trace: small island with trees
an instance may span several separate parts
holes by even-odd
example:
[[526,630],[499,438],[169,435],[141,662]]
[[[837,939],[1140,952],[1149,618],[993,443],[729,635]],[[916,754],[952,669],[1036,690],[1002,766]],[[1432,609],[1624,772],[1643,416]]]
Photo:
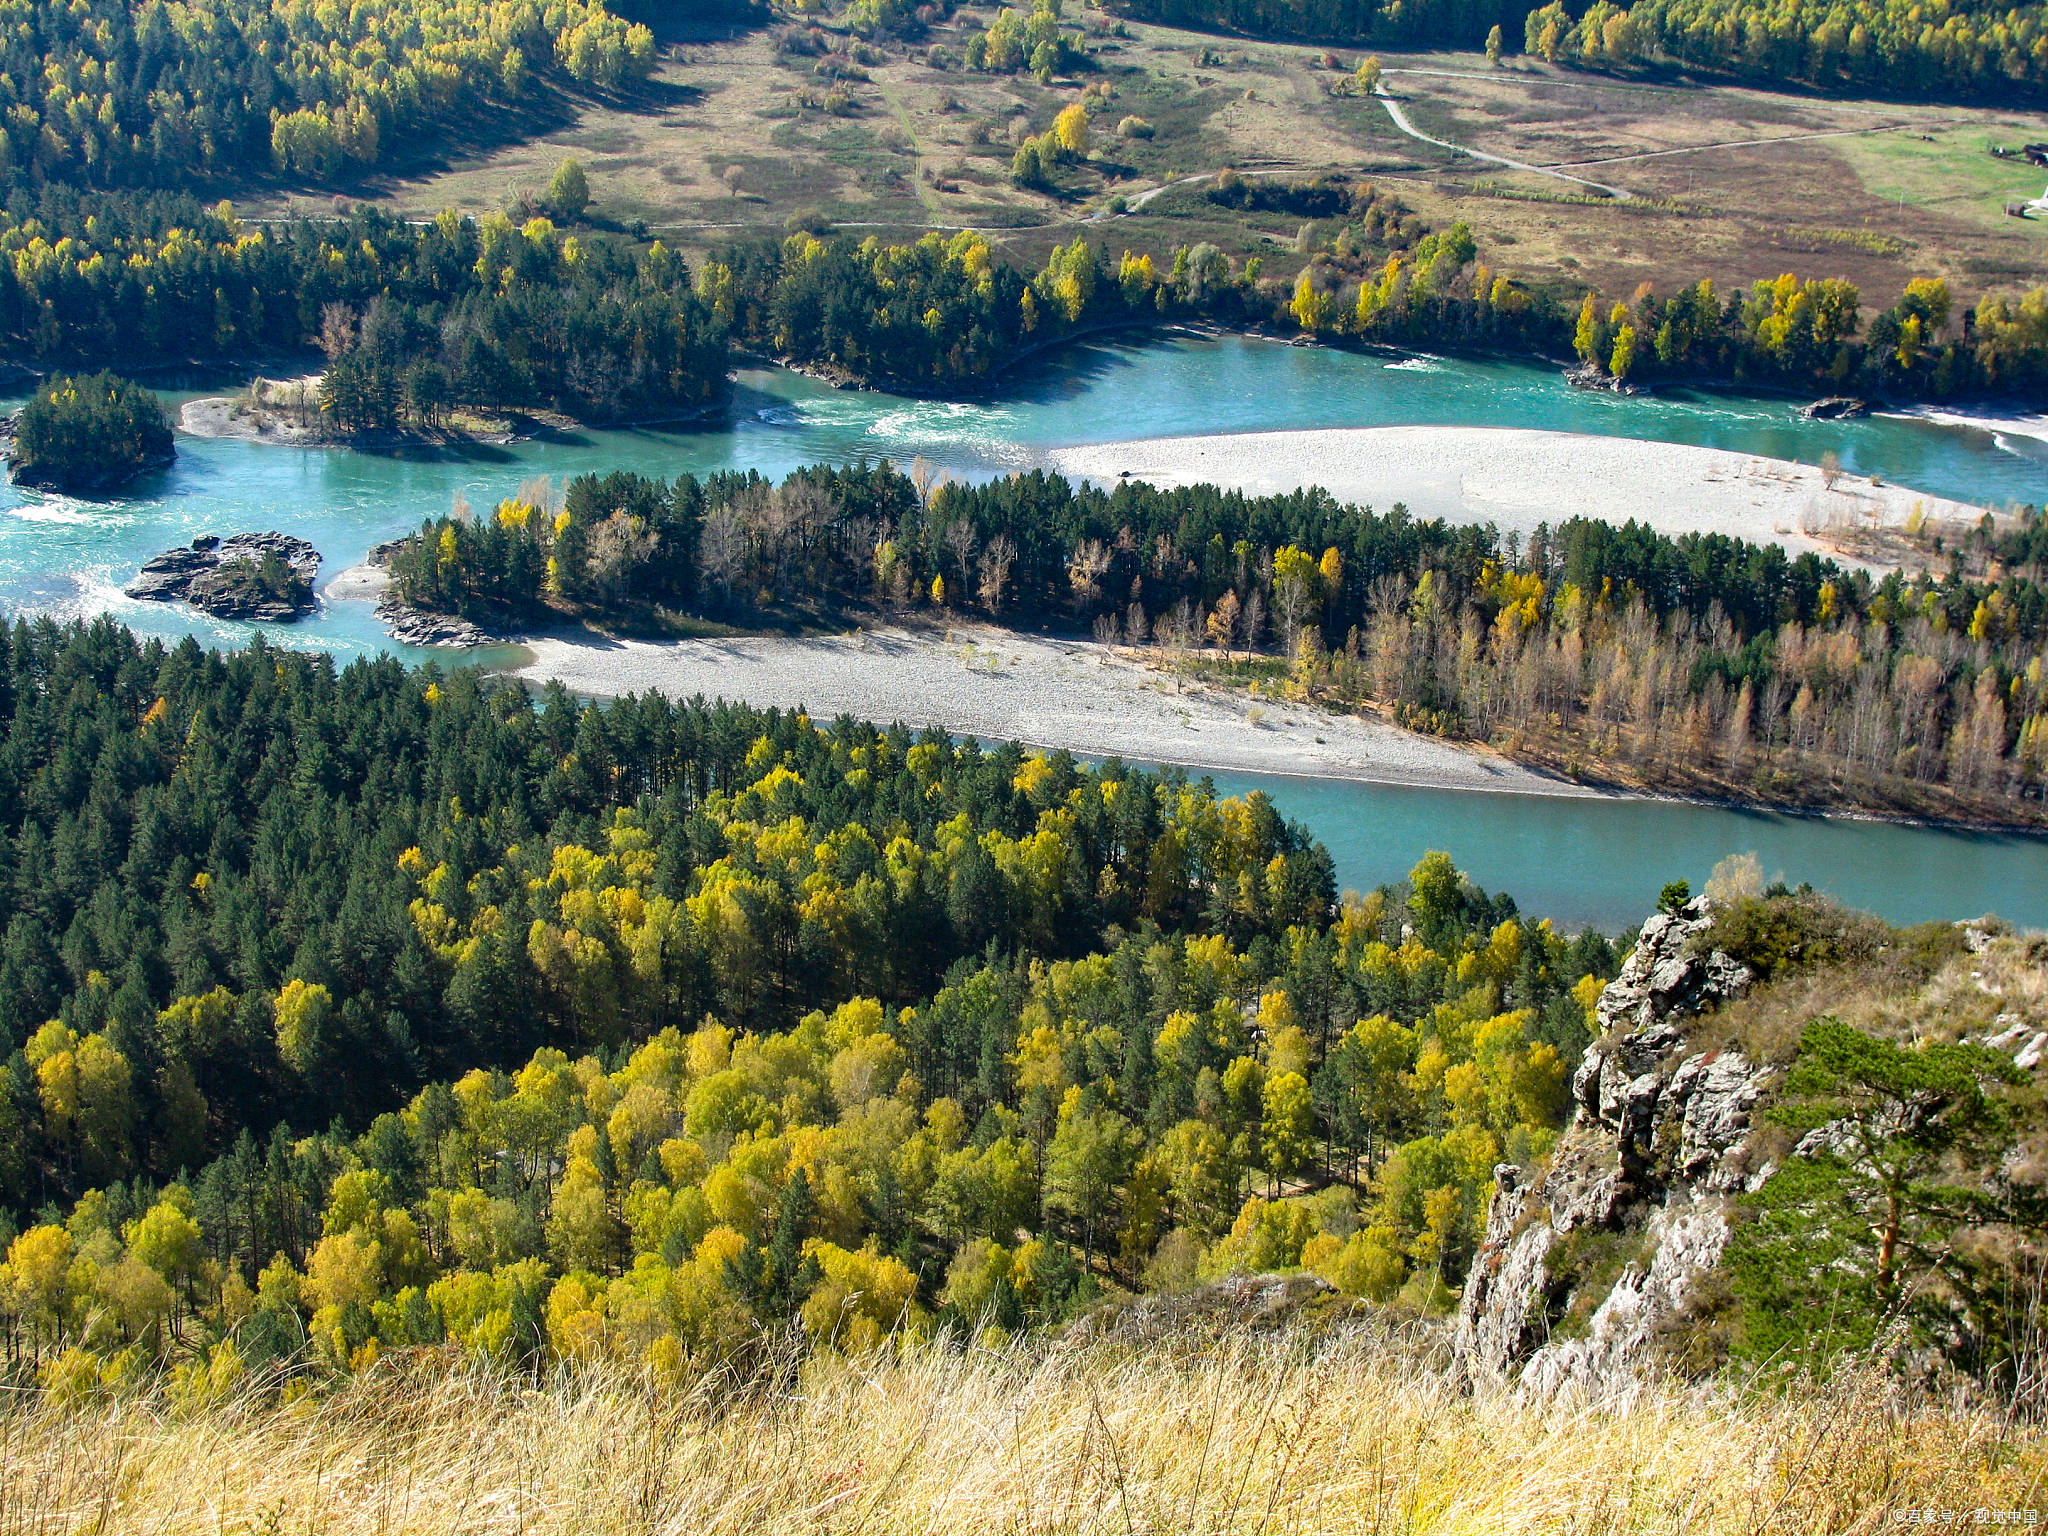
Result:
[[147,470],[168,466],[176,458],[171,428],[156,394],[109,371],[85,376],[54,376],[46,381],[13,420],[8,460],[15,484],[87,497],[116,491]]

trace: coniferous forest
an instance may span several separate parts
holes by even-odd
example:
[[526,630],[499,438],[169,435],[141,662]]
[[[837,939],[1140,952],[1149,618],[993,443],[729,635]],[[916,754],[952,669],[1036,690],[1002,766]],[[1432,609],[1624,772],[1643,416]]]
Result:
[[175,456],[171,426],[156,396],[129,381],[105,372],[90,376],[56,376],[41,385],[13,424],[11,467],[17,483],[38,484],[63,490],[103,490],[120,484],[144,468],[166,464]]
[[[436,425],[455,407],[560,409],[592,420],[675,417],[721,401],[731,346],[753,349],[848,380],[925,393],[976,390],[1039,349],[1093,330],[1201,320],[1371,344],[1578,357],[1624,381],[1734,381],[1824,391],[1858,388],[1896,401],[2023,393],[2048,380],[2048,297],[1987,294],[1969,306],[1943,282],[1911,280],[1895,303],[1867,317],[1853,284],[1789,275],[1723,296],[1709,282],[1620,301],[1535,287],[1489,265],[1464,223],[1433,232],[1371,185],[1307,183],[1259,192],[1282,206],[1336,207],[1348,221],[1320,241],[1291,287],[1273,287],[1256,256],[1239,263],[1205,242],[1155,255],[1109,249],[1077,236],[1031,272],[1004,261],[982,234],[928,235],[906,244],[805,233],[718,250],[695,270],[666,245],[532,218],[442,216],[417,226],[365,207],[337,220],[248,227],[226,203],[49,188],[12,196],[0,223],[0,337],[21,360],[45,367],[127,367],[272,356],[281,348],[320,348],[330,360],[324,411],[344,433]],[[1209,195],[1239,201],[1247,183],[1225,172]]]
[[332,1366],[446,1338],[511,1357],[628,1327],[651,1362],[709,1358],[743,1344],[754,1319],[799,1315],[818,1334],[877,1339],[913,1311],[1025,1322],[1142,1275],[1314,1261],[1359,1293],[1426,1301],[1471,1254],[1493,1163],[1549,1144],[1595,992],[1616,954],[1596,933],[1568,940],[1476,890],[1435,854],[1402,886],[1338,904],[1327,853],[1258,797],[1228,801],[1185,779],[800,716],[645,699],[602,707],[378,663],[144,644],[106,624],[18,626],[6,637],[8,926],[0,953],[0,1018],[48,1020],[5,1041],[1,1193],[15,1237],[3,1277],[10,1360],[68,1371],[128,1368],[203,1325],[248,1363],[310,1340]]

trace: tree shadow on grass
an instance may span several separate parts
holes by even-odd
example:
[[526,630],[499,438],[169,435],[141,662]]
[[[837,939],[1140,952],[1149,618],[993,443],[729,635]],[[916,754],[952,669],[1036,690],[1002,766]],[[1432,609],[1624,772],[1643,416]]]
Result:
[[294,187],[310,196],[332,191],[361,197],[388,196],[400,182],[441,174],[475,163],[504,148],[561,133],[576,126],[588,108],[599,107],[653,117],[690,108],[702,103],[706,93],[696,86],[659,80],[639,81],[612,92],[551,79],[530,89],[520,102],[494,102],[489,109],[437,120],[406,136],[394,152],[356,178],[333,187]]

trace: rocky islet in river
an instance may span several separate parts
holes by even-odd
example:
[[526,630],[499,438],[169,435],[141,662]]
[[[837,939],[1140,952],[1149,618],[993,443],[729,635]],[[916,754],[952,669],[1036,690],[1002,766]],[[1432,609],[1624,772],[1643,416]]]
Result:
[[128,596],[149,601],[185,601],[217,618],[288,623],[318,608],[313,583],[322,559],[318,551],[303,539],[272,531],[237,534],[223,540],[211,534],[153,557],[143,565],[135,581],[125,589]]
[[401,603],[390,595],[389,568],[393,556],[411,540],[412,535],[375,544],[352,574],[367,578],[351,596],[377,595],[376,614],[394,641],[406,646],[471,648],[495,643],[497,638],[470,621],[453,615],[420,609]]

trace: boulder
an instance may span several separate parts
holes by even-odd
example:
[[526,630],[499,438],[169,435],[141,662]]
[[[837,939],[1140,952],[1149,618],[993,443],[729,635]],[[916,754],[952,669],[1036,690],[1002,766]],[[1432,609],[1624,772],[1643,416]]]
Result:
[[1802,414],[1806,419],[1819,420],[1857,419],[1869,416],[1873,408],[1872,403],[1865,399],[1854,397],[1829,397],[1814,402],[1803,408]]
[[1630,396],[1647,393],[1643,387],[1615,376],[1595,362],[1581,362],[1565,369],[1562,375],[1568,384],[1577,389],[1609,391]]

